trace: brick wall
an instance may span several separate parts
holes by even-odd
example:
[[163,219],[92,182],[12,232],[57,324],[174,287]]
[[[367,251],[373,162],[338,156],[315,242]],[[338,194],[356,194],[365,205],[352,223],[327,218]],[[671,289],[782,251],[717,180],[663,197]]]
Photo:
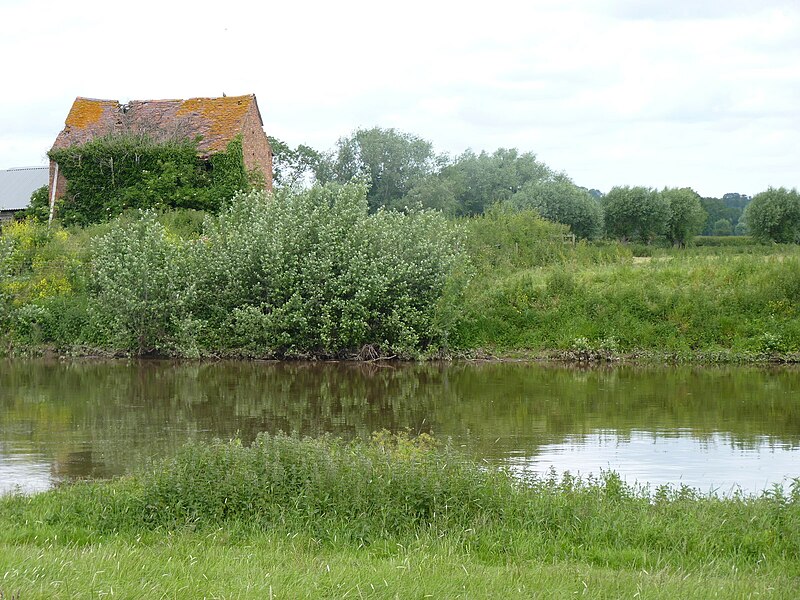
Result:
[[257,169],[264,175],[267,190],[272,190],[272,152],[266,135],[263,129],[255,100],[251,105],[245,118],[242,134],[242,142],[245,165],[248,171]]

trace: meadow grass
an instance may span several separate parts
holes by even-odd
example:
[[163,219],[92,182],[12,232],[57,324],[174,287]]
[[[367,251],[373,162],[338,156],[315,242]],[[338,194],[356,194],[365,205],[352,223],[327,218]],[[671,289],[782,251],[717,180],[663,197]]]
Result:
[[431,438],[378,435],[371,442],[261,435],[249,448],[237,441],[189,445],[176,457],[138,475],[111,482],[80,483],[33,496],[12,496],[0,500],[0,588],[7,594],[22,592],[22,598],[111,596],[128,597],[336,597],[570,597],[574,594],[598,598],[635,597],[678,598],[797,597],[800,576],[800,487],[771,489],[760,496],[722,498],[703,495],[686,488],[635,489],[612,474],[586,480],[552,475],[521,481],[502,471],[474,463]]
[[758,572],[715,574],[702,569],[692,571],[668,568],[654,570],[609,568],[575,561],[546,562],[521,558],[499,564],[486,561],[445,540],[425,537],[405,545],[398,543],[383,548],[325,547],[305,535],[254,534],[233,541],[229,532],[221,529],[206,533],[181,533],[156,539],[117,538],[81,547],[54,542],[43,545],[0,545],[0,570],[5,575],[0,587],[9,597],[16,591],[21,599],[70,598],[362,598],[639,598],[678,599],[797,598],[800,588],[796,577],[771,568]]

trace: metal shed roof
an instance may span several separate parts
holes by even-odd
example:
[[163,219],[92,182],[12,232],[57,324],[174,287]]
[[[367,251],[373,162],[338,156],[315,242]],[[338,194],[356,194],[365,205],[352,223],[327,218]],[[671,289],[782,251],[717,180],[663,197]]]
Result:
[[49,174],[49,166],[37,166],[0,170],[0,210],[18,210],[26,208],[29,204],[31,195],[35,190],[48,184]]

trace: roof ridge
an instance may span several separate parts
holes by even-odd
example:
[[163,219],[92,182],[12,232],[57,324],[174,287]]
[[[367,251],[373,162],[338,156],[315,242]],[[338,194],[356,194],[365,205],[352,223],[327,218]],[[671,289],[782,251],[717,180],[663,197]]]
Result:
[[77,96],[76,99],[91,101],[96,102],[114,102],[119,103],[119,100],[115,99],[108,99],[96,98]]

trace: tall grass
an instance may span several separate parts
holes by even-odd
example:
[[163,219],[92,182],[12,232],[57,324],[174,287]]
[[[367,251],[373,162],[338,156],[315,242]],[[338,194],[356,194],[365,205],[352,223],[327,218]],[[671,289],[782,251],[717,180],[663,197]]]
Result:
[[111,483],[80,484],[32,497],[16,497],[0,500],[1,539],[18,544],[50,537],[84,544],[109,536],[140,536],[147,532],[214,531],[220,529],[303,533],[332,546],[359,546],[417,539],[421,536],[442,537],[454,546],[494,563],[509,557],[547,561],[576,560],[613,568],[696,568],[710,565],[755,570],[776,562],[800,576],[800,484],[787,491],[776,488],[758,497],[721,498],[701,495],[687,488],[636,489],[624,483],[614,473],[587,480],[552,475],[521,482],[501,470],[480,466],[427,436],[416,438],[381,434],[369,441],[343,442],[335,438],[301,439],[290,435],[261,436],[249,447],[237,441],[190,445],[175,458],[143,474]]

